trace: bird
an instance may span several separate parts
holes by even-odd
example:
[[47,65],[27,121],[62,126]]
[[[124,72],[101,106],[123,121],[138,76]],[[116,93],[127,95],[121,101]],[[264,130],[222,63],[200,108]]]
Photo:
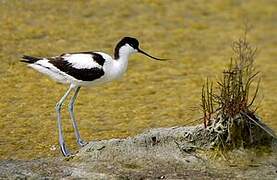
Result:
[[87,144],[80,136],[80,135],[74,113],[74,104],[81,87],[94,86],[116,80],[121,78],[127,69],[129,56],[135,53],[140,53],[153,59],[162,61],[169,60],[152,56],[139,48],[139,41],[133,37],[124,37],[116,44],[113,57],[105,53],[101,52],[90,51],[82,52],[64,53],[60,55],[51,57],[37,57],[26,55],[22,56],[21,62],[27,63],[28,66],[49,77],[58,82],[65,84],[69,84],[69,88],[55,106],[57,116],[58,134],[59,145],[62,153],[65,157],[71,156],[72,155],[65,143],[62,128],[61,109],[64,102],[72,91],[73,95],[69,101],[68,108],[78,146],[82,147]]

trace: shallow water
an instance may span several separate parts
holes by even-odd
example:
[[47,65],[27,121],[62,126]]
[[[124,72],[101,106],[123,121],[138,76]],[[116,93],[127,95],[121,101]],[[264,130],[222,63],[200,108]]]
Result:
[[[263,99],[259,105],[258,113],[273,129],[277,130],[277,89],[276,33],[277,19],[276,14],[277,8],[273,5],[273,1],[215,1],[207,3],[203,0],[198,2],[158,1],[143,0],[130,3],[126,1],[117,1],[111,2],[107,0],[70,2],[64,1],[2,1],[0,3],[0,115],[0,159],[25,159],[60,155],[57,143],[57,131],[54,107],[56,103],[66,90],[66,86],[58,84],[20,63],[19,59],[22,54],[41,56],[52,56],[67,52],[71,52],[91,50],[100,50],[111,54],[114,46],[121,37],[128,35],[137,37],[140,41],[142,49],[158,57],[171,58],[173,61],[165,62],[151,61],[147,58],[140,55],[133,55],[130,60],[128,72],[122,80],[98,87],[82,88],[76,103],[76,116],[82,137],[87,140],[92,140],[124,137],[136,134],[150,128],[184,125],[202,116],[199,108],[202,82],[207,78],[219,79],[224,66],[228,63],[231,55],[231,43],[242,34],[243,20],[247,17],[248,21],[254,26],[248,37],[260,49],[257,58],[257,69],[261,71],[262,83],[259,99]],[[66,136],[66,141],[71,149],[77,149],[66,106],[63,115],[63,124]]]

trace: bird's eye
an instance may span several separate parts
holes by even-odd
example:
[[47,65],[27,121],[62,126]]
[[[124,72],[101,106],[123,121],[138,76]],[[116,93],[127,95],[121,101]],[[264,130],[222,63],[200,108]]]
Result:
[[131,44],[129,45],[135,49],[137,49],[137,45],[135,44]]

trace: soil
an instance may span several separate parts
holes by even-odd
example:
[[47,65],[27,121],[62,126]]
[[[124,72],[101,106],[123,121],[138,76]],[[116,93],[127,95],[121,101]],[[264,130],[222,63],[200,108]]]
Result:
[[200,126],[162,128],[152,129],[134,137],[129,137],[125,139],[115,139],[96,141],[92,141],[73,156],[66,158],[54,158],[31,160],[27,161],[23,160],[2,160],[0,163],[0,179],[58,179],[62,178],[67,179],[83,178],[88,179],[242,179],[273,179],[277,178],[277,163],[276,142],[274,141],[270,148],[254,149],[239,149],[225,153],[196,145],[189,140],[188,136],[194,135],[204,128]]

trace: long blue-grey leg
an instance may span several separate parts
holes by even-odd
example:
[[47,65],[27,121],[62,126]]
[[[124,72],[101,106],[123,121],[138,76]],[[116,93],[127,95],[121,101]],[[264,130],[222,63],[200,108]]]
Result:
[[66,147],[63,136],[62,124],[61,119],[61,108],[63,104],[63,103],[67,97],[70,93],[73,88],[71,85],[70,87],[64,95],[56,105],[57,120],[58,124],[59,143],[60,145],[61,150],[64,156],[69,156],[70,154],[70,153]]
[[87,143],[81,139],[77,124],[74,113],[74,104],[80,89],[80,87],[77,87],[75,90],[74,94],[71,99],[68,107],[73,126],[75,135],[77,140],[78,145],[80,145],[82,147],[86,145]]

